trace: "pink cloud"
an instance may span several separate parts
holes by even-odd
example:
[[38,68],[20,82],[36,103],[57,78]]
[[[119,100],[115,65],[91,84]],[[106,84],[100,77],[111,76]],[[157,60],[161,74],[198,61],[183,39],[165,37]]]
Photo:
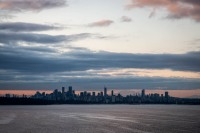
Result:
[[91,27],[104,27],[109,26],[113,23],[115,22],[111,20],[101,20],[99,21],[94,22],[88,25]]
[[127,5],[127,7],[128,9],[137,8],[151,7],[155,9],[160,8],[165,8],[169,13],[168,18],[178,19],[185,18],[190,18],[198,22],[200,22],[200,0],[132,0],[131,3],[132,4]]

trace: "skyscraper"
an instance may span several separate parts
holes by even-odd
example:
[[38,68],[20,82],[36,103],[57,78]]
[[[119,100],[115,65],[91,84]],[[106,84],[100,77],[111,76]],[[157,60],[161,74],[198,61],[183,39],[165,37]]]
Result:
[[68,89],[69,94],[72,94],[72,86],[69,86],[69,91]]
[[92,92],[92,96],[95,96],[95,92]]
[[62,94],[66,93],[65,92],[65,87],[62,87]]
[[100,95],[102,98],[103,96],[103,92],[101,90]]
[[106,98],[107,94],[107,89],[108,88],[104,87],[104,95]]
[[169,96],[168,92],[166,90],[165,94],[165,98],[168,98]]
[[112,97],[114,95],[114,91],[112,89],[111,94]]
[[145,97],[145,91],[146,90],[142,89],[142,93],[141,96],[144,97]]

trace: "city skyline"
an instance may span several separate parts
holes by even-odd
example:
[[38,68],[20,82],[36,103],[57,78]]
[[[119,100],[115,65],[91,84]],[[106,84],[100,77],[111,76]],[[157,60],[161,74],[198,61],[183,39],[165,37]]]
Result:
[[[169,92],[172,97],[185,98],[200,98],[198,94],[200,93],[200,89],[194,90],[166,90],[156,89],[158,90],[145,89],[147,95],[148,94],[155,94],[155,93],[160,95],[165,93],[166,91]],[[0,96],[5,96],[6,94],[13,95],[20,97],[24,96],[25,95],[29,97],[33,95],[38,92],[45,92],[45,94],[49,94],[53,93],[54,90],[48,89],[40,90],[37,89],[33,90],[1,90],[0,92]],[[109,88],[115,92],[114,94],[121,94],[122,96],[131,95],[140,95],[142,90],[145,90],[143,89],[120,89],[122,90],[117,89],[113,89]],[[92,88],[94,89],[88,89],[84,88],[86,89],[76,90],[75,94],[79,95],[82,91],[86,91],[91,93],[93,92],[97,93],[101,91],[102,89],[103,88],[96,90],[98,89]],[[108,91],[108,94],[111,95],[112,93],[112,91]],[[59,90],[59,88],[56,89]]]
[[32,91],[43,90],[53,90],[68,83],[80,91],[84,89],[98,91],[105,85],[112,89],[129,92],[131,90],[138,90],[145,89],[153,92],[158,91],[171,91],[173,95],[179,95],[182,97],[200,97],[200,12],[200,4],[199,0],[193,0],[189,1],[185,0],[154,0],[152,1],[142,0],[47,0],[0,0],[0,94],[16,90],[23,91],[28,90]]
[[0,95],[0,105],[41,105],[62,104],[186,104],[199,105],[200,103],[200,99],[194,98],[180,98],[171,96],[168,91],[165,91],[165,92],[161,94],[157,93],[153,93],[147,94],[145,90],[146,89],[142,89],[140,93],[136,93],[125,95],[120,94],[122,93],[117,93],[116,94],[114,90],[110,90],[105,86],[101,91],[95,92],[97,91],[89,91],[89,92],[85,90],[77,93],[75,89],[74,90],[72,86],[69,86],[67,90],[64,86],[60,89],[55,89],[53,92],[49,93],[38,91],[33,95],[28,96],[24,94],[21,96],[16,95],[12,94],[6,94],[3,96]]
[[[36,95],[38,93],[43,94],[41,93],[47,94],[51,94],[55,92],[55,91],[59,91],[63,94],[64,93],[68,93],[69,91],[70,95],[72,93],[79,96],[82,93],[86,92],[91,94],[95,94],[96,97],[96,93],[97,94],[101,95],[105,97],[109,95],[114,96],[112,95],[117,95],[119,94],[123,96],[130,95],[136,96],[140,96],[144,95],[146,91],[144,90],[146,89],[138,90],[133,90],[133,92],[130,91],[130,92],[126,94],[122,92],[121,92],[118,90],[113,89],[108,91],[108,89],[104,84],[104,86],[103,90],[90,90],[92,89],[88,90],[87,89],[85,90],[78,90],[72,89],[72,86],[70,86],[69,85],[68,90],[63,86],[61,89],[47,90],[33,90],[35,91],[29,90],[31,92],[27,94],[26,92],[27,90],[22,91],[22,92],[17,94],[14,90],[7,91],[3,90],[5,91],[4,93],[0,93],[0,96],[4,96],[8,95],[13,96],[11,95],[19,97],[26,96],[30,97]],[[164,93],[156,93],[154,94],[158,94],[160,95]],[[164,92],[168,92],[167,90],[163,90]],[[154,93],[148,93],[149,95]],[[187,98],[186,96],[185,98]]]
[[[168,91],[165,91],[164,94],[160,94],[156,93],[146,94],[144,89],[142,89],[140,93],[131,94],[125,95],[124,96],[120,93],[114,93],[114,90],[108,90],[108,89],[105,85],[103,89],[103,90],[97,92],[93,91],[89,92],[85,90],[86,91],[81,91],[77,94],[75,88],[74,90],[72,86],[70,86],[69,85],[68,90],[64,87],[63,87],[60,89],[55,89],[52,93],[48,94],[47,94],[44,92],[37,91],[34,95],[30,96],[30,98],[37,99],[41,99],[58,101],[70,103],[73,103],[77,101],[79,103],[98,103],[102,104],[119,103],[140,103],[144,102],[151,103],[176,103],[174,98],[170,96]],[[10,98],[11,95],[10,94],[6,94],[5,97]],[[24,94],[23,97],[26,97]]]

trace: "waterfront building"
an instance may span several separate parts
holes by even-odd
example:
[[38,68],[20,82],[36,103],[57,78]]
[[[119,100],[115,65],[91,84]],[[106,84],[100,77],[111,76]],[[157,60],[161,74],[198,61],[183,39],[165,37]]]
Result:
[[65,87],[62,87],[62,94],[66,93],[65,92]]
[[72,93],[72,86],[69,86],[68,89],[69,94],[71,95]]
[[95,96],[95,92],[92,92],[92,96],[94,97]]
[[104,87],[104,97],[108,96],[107,95],[107,89],[108,88]]
[[142,89],[142,94],[141,95],[144,99],[145,95],[145,91],[146,90]]
[[112,89],[111,94],[111,96],[114,96],[114,91]]
[[165,98],[168,99],[169,95],[167,91],[165,93]]

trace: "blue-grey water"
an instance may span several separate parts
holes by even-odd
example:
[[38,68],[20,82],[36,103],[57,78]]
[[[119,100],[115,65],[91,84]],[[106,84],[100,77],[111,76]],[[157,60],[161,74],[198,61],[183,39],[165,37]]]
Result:
[[49,106],[0,106],[0,133],[200,133],[200,106],[174,105],[53,105]]

